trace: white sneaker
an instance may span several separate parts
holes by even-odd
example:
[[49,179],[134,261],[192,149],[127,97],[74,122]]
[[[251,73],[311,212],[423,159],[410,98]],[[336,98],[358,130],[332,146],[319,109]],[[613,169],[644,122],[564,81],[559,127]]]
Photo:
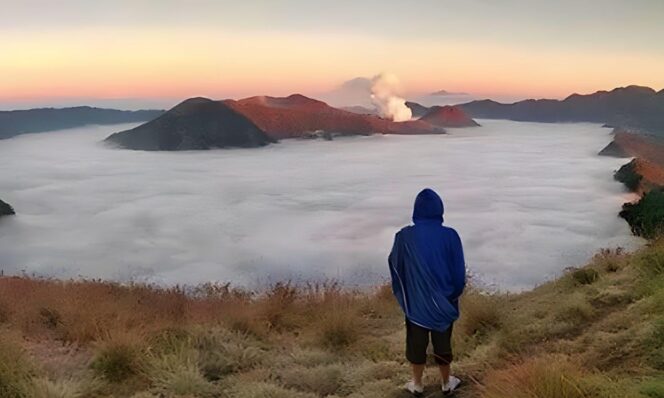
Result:
[[414,381],[410,381],[404,385],[404,389],[412,394],[416,396],[420,396],[422,395],[424,391],[424,387],[421,385],[416,385]]
[[453,392],[458,388],[462,381],[458,378],[450,375],[447,384],[442,384],[442,390],[445,395],[449,394]]

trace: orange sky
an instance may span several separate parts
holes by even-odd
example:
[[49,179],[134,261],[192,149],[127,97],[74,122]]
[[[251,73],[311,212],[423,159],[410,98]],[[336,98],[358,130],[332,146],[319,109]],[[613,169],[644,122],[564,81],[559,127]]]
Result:
[[182,98],[199,95],[217,98],[265,94],[279,95],[297,92],[313,95],[331,90],[344,81],[359,76],[372,76],[385,70],[398,75],[408,93],[427,93],[441,89],[468,92],[476,96],[563,97],[573,92],[588,92],[632,84],[647,85],[659,90],[664,87],[664,51],[617,45],[607,51],[607,44],[575,46],[543,41],[541,45],[525,40],[496,39],[490,35],[451,35],[383,34],[351,29],[268,29],[228,27],[211,24],[154,24],[80,23],[46,29],[33,29],[15,26],[0,30],[0,102],[50,98]]

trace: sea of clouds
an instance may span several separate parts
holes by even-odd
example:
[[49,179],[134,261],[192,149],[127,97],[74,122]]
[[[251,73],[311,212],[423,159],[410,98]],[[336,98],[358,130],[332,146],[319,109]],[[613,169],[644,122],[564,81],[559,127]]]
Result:
[[595,156],[611,139],[609,130],[590,124],[544,124],[486,120],[479,129],[452,129],[448,135],[347,137],[332,141],[288,140],[264,148],[181,152],[143,152],[107,148],[99,142],[111,133],[134,125],[91,127],[22,136],[0,142],[0,197],[13,205],[19,215],[0,219],[0,267],[5,274],[32,273],[62,277],[95,277],[174,284],[225,281],[253,287],[280,280],[320,280],[330,278],[365,287],[388,278],[386,260],[395,231],[410,222],[412,201],[419,190],[427,186],[439,191],[446,204],[446,224],[457,228],[464,241],[468,267],[486,283],[512,290],[526,289],[560,273],[566,267],[582,265],[601,247],[614,246],[636,247],[641,241],[631,236],[627,224],[616,216],[622,203],[632,198],[611,175],[625,160]]

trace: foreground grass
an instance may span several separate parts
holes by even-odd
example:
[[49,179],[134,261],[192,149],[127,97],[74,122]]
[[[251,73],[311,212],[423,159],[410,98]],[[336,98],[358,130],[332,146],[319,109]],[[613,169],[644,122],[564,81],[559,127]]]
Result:
[[[228,286],[206,285],[191,291],[88,281],[58,281],[0,277],[0,397],[274,397],[401,397],[398,387],[408,378],[408,366],[403,357],[403,318],[386,286],[371,292],[349,292],[334,284],[301,286],[280,283],[260,294],[233,289]],[[570,271],[557,280],[521,294],[490,294],[471,289],[462,298],[462,316],[455,328],[456,361],[453,370],[468,382],[458,396],[491,398],[664,397],[664,242],[655,242],[634,254],[604,250],[585,268]],[[439,396],[433,369],[428,375],[430,396]]]

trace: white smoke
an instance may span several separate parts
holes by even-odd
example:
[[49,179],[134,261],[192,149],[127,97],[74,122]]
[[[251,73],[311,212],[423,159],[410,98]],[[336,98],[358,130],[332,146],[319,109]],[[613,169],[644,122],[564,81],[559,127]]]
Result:
[[382,73],[372,78],[371,83],[371,96],[372,102],[381,116],[388,118],[396,122],[406,121],[412,118],[412,110],[406,106],[405,100],[398,95],[399,91],[399,80],[396,75],[389,73]]

